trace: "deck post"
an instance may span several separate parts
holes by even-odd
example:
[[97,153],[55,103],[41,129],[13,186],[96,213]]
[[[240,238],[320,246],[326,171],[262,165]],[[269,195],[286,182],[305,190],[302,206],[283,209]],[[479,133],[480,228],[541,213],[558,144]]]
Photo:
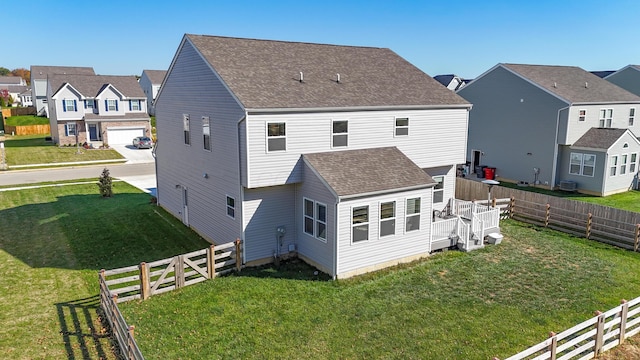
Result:
[[236,269],[239,273],[241,270],[241,241],[238,237],[235,242],[235,249],[236,265]]
[[545,227],[548,227],[549,223],[550,213],[550,204],[547,203],[546,205],[545,218]]
[[626,337],[626,328],[628,312],[628,304],[627,300],[623,299],[621,301],[622,309],[621,307],[620,318],[620,327],[619,344],[623,343]]
[[592,213],[588,213],[588,216],[586,226],[586,238],[589,239],[591,234],[592,222]]
[[510,199],[509,210],[509,218],[512,219],[513,219],[515,204],[515,197],[513,196],[512,195]]
[[634,251],[638,251],[639,246],[640,234],[640,224],[636,224],[635,234],[634,243]]

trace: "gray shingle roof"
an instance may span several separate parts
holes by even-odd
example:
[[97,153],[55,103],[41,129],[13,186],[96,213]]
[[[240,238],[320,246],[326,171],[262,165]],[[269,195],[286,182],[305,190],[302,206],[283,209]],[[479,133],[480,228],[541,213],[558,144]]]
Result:
[[97,75],[84,75],[68,74],[66,75],[51,75],[48,79],[55,94],[65,83],[68,83],[86,97],[94,97],[108,84],[112,85],[127,98],[146,98],[139,84],[134,76],[119,76]]
[[152,84],[161,84],[167,72],[166,70],[143,70],[143,73],[146,73]]
[[21,77],[17,76],[0,76],[0,84],[15,85],[20,85],[23,83],[23,79]]
[[338,196],[344,196],[366,194],[412,188],[425,188],[435,184],[433,179],[399,150],[395,147],[387,147],[358,150],[350,150],[308,154],[302,156],[308,164],[313,167]]
[[[247,39],[187,34],[187,38],[218,73],[246,109],[301,108],[324,108],[439,105],[469,105],[465,100],[442,86],[435,80],[390,50],[382,48],[347,46],[264,40]],[[304,81],[300,82],[300,71],[304,76]],[[335,80],[340,73],[340,84]]]
[[556,95],[572,103],[596,103],[619,102],[640,102],[640,97],[625,90],[589,72],[578,67],[570,66],[523,65],[521,64],[501,64],[502,66],[515,72],[535,83],[539,86]]
[[571,146],[576,147],[580,147],[598,149],[609,149],[628,129],[608,128],[591,128]]
[[46,79],[47,75],[60,74],[72,74],[91,75],[95,75],[94,69],[91,67],[82,67],[60,66],[43,66],[33,65],[30,67],[31,75],[32,79]]

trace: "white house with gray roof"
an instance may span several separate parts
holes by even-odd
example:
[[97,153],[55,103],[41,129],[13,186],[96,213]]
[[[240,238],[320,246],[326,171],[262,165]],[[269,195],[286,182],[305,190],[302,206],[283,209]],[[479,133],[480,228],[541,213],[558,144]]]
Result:
[[[640,97],[578,67],[511,64],[498,64],[468,84],[457,93],[474,104],[470,114],[467,158],[473,170],[478,165],[495,166],[499,181],[526,182],[551,189],[576,187],[579,192],[604,196],[629,190],[634,186],[637,169],[637,157],[640,150],[635,141],[624,141],[627,147],[618,150],[611,142],[592,146],[584,146],[584,142],[591,141],[593,132],[589,132],[591,128],[628,129],[632,137],[640,133],[640,123],[636,118],[636,108],[640,107]],[[595,153],[580,149],[609,149]],[[595,131],[601,135],[605,131]],[[626,163],[618,163],[625,158]]]
[[433,210],[443,210],[455,193],[456,165],[465,160],[468,112],[471,105],[389,49],[219,37],[186,34],[180,44],[156,99],[157,133],[161,140],[156,150],[158,204],[213,243],[224,243],[238,238],[243,240],[243,261],[249,265],[270,262],[278,257],[294,254],[334,277],[344,277],[424,256],[433,250],[457,244],[449,229],[444,237],[432,237]]
[[163,80],[167,72],[166,70],[143,70],[142,74],[139,80],[139,84],[147,98],[148,110],[149,115],[155,115],[155,110],[154,102],[158,93]]
[[111,144],[131,144],[133,139],[138,136],[151,136],[150,118],[147,113],[146,98],[134,76],[115,76],[63,74],[65,75],[49,75],[47,83],[47,100],[52,139],[59,146],[86,142],[96,147]]
[[90,67],[54,66],[50,66],[32,65],[30,68],[32,99],[33,105],[36,109],[36,113],[39,115],[43,115],[48,117],[47,94],[47,79],[49,75],[61,74],[62,75],[70,74],[91,75],[95,75],[94,69]]

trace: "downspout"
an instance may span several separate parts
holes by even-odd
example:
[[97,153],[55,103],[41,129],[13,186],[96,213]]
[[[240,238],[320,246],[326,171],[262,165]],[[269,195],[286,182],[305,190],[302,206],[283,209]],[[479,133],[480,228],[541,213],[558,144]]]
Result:
[[155,194],[156,200],[156,206],[160,206],[159,193],[158,172],[157,155],[157,151],[158,143],[157,138],[153,146],[152,151],[152,155],[154,159],[155,176],[156,180],[156,190]]
[[[555,189],[557,169],[558,157],[558,147],[559,141],[558,143],[559,125],[560,115],[563,110],[568,109],[571,105],[559,109],[557,113],[556,125],[554,141],[554,154],[552,168],[552,173],[551,182],[549,185],[551,190]],[[566,130],[569,131],[569,129]]]
[[[240,223],[240,230],[242,245],[242,259],[243,265],[246,264],[246,247],[244,227],[244,188],[242,184],[242,176],[243,172],[241,158],[242,154],[242,150],[240,146],[242,134],[240,125],[246,121],[247,116],[245,111],[245,114],[238,120],[237,125],[238,166],[238,171],[239,179],[238,186],[239,184],[240,206],[240,213],[239,217]],[[246,151],[245,152],[247,155],[246,163],[248,169],[248,155]],[[245,126],[245,133],[244,135],[246,140],[246,132],[247,130]],[[247,141],[245,141],[245,146],[247,145]]]
[[334,245],[333,270],[333,274],[332,279],[335,280],[337,279],[338,269],[338,262],[339,252],[338,239],[340,239],[339,233],[340,225],[338,221],[339,217],[339,208],[340,200],[339,197],[335,205],[335,215],[334,224],[335,228]]

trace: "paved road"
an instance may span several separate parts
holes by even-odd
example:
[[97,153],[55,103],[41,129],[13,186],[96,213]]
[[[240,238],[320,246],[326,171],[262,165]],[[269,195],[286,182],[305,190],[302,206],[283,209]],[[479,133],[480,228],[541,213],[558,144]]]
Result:
[[[100,165],[80,166],[60,168],[0,171],[0,186],[8,185],[29,184],[52,181],[62,181],[91,178],[96,178],[100,176],[104,167],[108,168],[112,177],[128,181],[129,178],[147,182],[141,186],[147,189],[152,187],[155,188],[155,163],[141,163],[137,164],[118,164]],[[148,181],[153,180],[153,185]]]

